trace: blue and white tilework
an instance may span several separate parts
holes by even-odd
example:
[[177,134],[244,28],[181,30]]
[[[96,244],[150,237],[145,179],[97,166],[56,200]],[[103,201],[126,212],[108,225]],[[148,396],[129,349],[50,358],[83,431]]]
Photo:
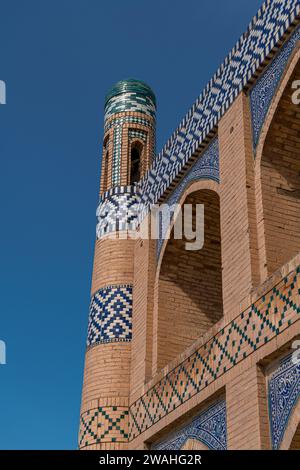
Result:
[[95,344],[102,343],[125,341],[131,341],[132,337],[132,285],[118,285],[116,286],[108,286],[97,291],[97,293],[92,297],[90,306],[88,330],[87,345],[89,347]]
[[139,196],[137,186],[127,186],[121,187],[113,188],[105,193],[101,198],[96,213],[98,221],[96,228],[96,235],[97,239],[100,239],[107,234],[120,231],[133,231],[136,229],[138,208],[139,204]]
[[143,126],[148,127],[152,129],[154,128],[154,124],[149,120],[134,116],[125,116],[121,117],[112,119],[105,123],[105,133],[110,129],[113,127],[125,124],[128,123],[135,124],[139,124]]
[[200,441],[212,450],[227,450],[227,436],[226,413],[226,404],[224,399],[215,404],[198,416],[188,425],[169,437],[165,440],[155,444],[152,448],[156,450],[180,450],[188,439],[193,439]]
[[131,141],[135,139],[139,139],[143,141],[145,143],[147,139],[147,134],[145,131],[137,129],[129,129],[129,137],[130,141]]
[[242,36],[182,121],[162,150],[155,159],[151,168],[146,174],[141,183],[142,203],[150,206],[156,203],[192,156],[199,148],[241,91],[255,75],[264,61],[279,41],[283,39],[287,31],[300,12],[300,0],[266,0],[252,21],[248,29]]
[[219,150],[218,139],[215,138],[201,157],[200,156],[187,173],[164,203],[168,205],[170,209],[170,213],[171,217],[165,212],[162,213],[162,217],[160,221],[160,229],[159,238],[157,244],[157,257],[159,257],[162,245],[174,216],[174,210],[171,209],[174,205],[178,204],[182,195],[185,190],[192,182],[203,179],[208,179],[213,180],[219,183]]
[[280,362],[279,366],[269,379],[268,384],[269,416],[270,420],[271,436],[273,449],[279,449],[292,411],[299,399],[300,393],[300,362],[293,361],[293,355],[290,355]]
[[297,28],[289,39],[278,52],[271,63],[257,81],[250,93],[252,119],[253,141],[254,149],[256,148],[263,125],[273,98],[280,82],[289,59],[294,49],[296,44],[300,39],[300,29],[298,26]]

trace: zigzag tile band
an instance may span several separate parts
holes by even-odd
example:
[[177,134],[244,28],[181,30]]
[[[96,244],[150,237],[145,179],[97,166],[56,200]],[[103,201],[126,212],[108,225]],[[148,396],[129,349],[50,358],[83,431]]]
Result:
[[118,285],[116,286],[109,286],[99,289],[94,295],[91,300],[89,318],[87,345],[89,347],[98,343],[103,343],[125,341],[131,341],[132,337],[132,285]]
[[[300,266],[292,272],[269,292],[253,304],[236,318],[229,323],[206,343],[171,371],[131,405],[130,410],[130,440],[135,438],[156,423],[162,418],[205,388],[231,368],[245,359],[262,346],[271,340],[300,319],[299,289],[300,285]],[[277,426],[278,418],[274,415],[273,426]],[[296,369],[288,372],[293,374],[298,373]],[[284,369],[290,367],[285,364]],[[278,437],[281,431],[278,428]],[[291,409],[287,407],[284,412]],[[299,387],[299,382],[295,385]]]

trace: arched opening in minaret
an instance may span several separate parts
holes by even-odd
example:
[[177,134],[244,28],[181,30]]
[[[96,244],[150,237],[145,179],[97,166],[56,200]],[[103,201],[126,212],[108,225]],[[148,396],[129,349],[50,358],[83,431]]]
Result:
[[143,145],[140,141],[136,141],[131,145],[130,152],[130,179],[129,184],[133,184],[139,181],[141,177],[141,158],[143,150]]
[[300,79],[300,62],[298,62],[283,92],[270,125],[263,147],[261,159],[261,213],[259,219],[259,226],[263,227],[264,233],[261,232],[261,251],[261,263],[266,276],[270,276],[278,269],[293,258],[300,250],[300,124],[300,118],[299,105],[293,103],[292,97],[295,91],[292,86],[293,82]]
[[221,253],[220,216],[220,207],[219,196],[214,190],[201,189],[189,194],[182,205],[188,204],[192,205],[193,223],[193,229],[196,229],[196,204],[204,204],[204,244],[201,250],[191,251],[186,249],[187,238],[183,235],[182,239],[174,239],[174,228],[166,246],[161,265],[158,282],[158,301],[155,345],[154,362],[154,370],[158,371],[165,366],[211,328],[223,315]]

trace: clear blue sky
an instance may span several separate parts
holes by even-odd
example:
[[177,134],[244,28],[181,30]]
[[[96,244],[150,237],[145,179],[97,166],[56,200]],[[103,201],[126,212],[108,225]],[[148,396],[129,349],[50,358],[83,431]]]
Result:
[[108,88],[120,79],[132,77],[146,81],[155,91],[158,103],[157,144],[159,150],[246,27],[261,4],[260,0],[128,0],[0,0],[0,79],[7,83],[7,105],[0,107],[1,207],[0,338],[7,343],[7,366],[0,366],[0,449],[76,449],[95,231],[95,215],[100,167],[100,153],[103,125],[103,99]]

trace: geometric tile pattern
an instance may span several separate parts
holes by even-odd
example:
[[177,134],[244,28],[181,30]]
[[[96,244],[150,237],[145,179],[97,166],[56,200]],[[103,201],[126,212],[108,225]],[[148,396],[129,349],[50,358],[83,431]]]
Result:
[[156,108],[151,99],[145,96],[141,97],[138,93],[132,92],[134,93],[123,93],[122,95],[116,96],[111,98],[108,103],[105,110],[105,120],[115,114],[122,112],[127,112],[129,111],[134,112],[138,112],[154,117],[156,112]]
[[146,142],[147,138],[147,134],[145,131],[137,129],[129,129],[129,140],[133,140],[137,138],[138,139],[143,140],[141,141]]
[[174,211],[171,207],[178,203],[181,198],[181,196],[190,183],[197,180],[206,179],[215,180],[213,181],[219,182],[219,149],[218,140],[216,137],[208,147],[202,156],[196,160],[190,169],[184,176],[182,180],[177,184],[175,188],[164,202],[164,204],[168,205],[170,209],[170,216],[165,212],[162,213],[162,217],[160,221],[160,225],[159,238],[157,244],[157,257],[159,257],[163,243],[169,228],[172,223],[174,216]]
[[268,382],[269,413],[271,433],[272,443],[273,449],[279,449],[286,428],[292,411],[299,399],[300,393],[300,362],[296,363],[292,362],[292,354],[291,354],[280,362],[278,369],[272,374]]
[[99,289],[94,295],[91,300],[89,316],[87,343],[88,347],[99,343],[103,343],[125,341],[131,341],[132,337],[132,285],[119,285],[117,286],[109,286]]
[[281,47],[269,66],[266,69],[256,82],[250,93],[252,120],[253,139],[254,149],[257,146],[260,134],[262,128],[271,103],[280,82],[285,69],[292,52],[294,49],[297,42],[300,38],[300,29],[298,26],[288,41]]
[[123,187],[117,187],[107,192],[101,197],[99,205],[96,212],[96,215],[98,219],[98,223],[96,227],[96,233],[97,239],[100,239],[107,234],[118,231],[130,231],[136,229],[137,213],[139,203],[138,190],[135,186],[125,186]]
[[225,399],[216,403],[199,415],[189,424],[184,427],[174,434],[171,435],[166,439],[152,446],[152,449],[159,450],[180,450],[189,439],[194,439],[199,441],[206,445],[211,450],[227,450],[227,437],[226,414],[226,404]]
[[255,75],[269,54],[284,36],[294,20],[300,15],[300,0],[266,0],[250,24],[247,30],[242,36],[186,115],[161,151],[156,157],[152,166],[141,181],[142,204],[150,206],[156,203],[192,156],[214,128],[238,95]]
[[203,345],[179,365],[169,372],[131,405],[130,410],[130,439],[133,439],[141,433],[150,428],[162,418],[205,388],[237,364],[241,363],[245,358],[280,334],[292,324],[300,320],[300,266],[283,279],[269,292],[254,303],[214,335]]
[[135,116],[122,116],[124,117],[119,117],[112,119],[107,122],[105,122],[105,126],[104,131],[105,133],[110,129],[113,127],[126,124],[129,123],[138,125],[139,124],[146,127],[153,129],[154,125],[153,125],[152,121]]
[[120,407],[114,406],[112,407],[100,407],[86,411],[80,416],[79,444],[79,448],[94,444],[120,442],[128,442],[128,407]]

